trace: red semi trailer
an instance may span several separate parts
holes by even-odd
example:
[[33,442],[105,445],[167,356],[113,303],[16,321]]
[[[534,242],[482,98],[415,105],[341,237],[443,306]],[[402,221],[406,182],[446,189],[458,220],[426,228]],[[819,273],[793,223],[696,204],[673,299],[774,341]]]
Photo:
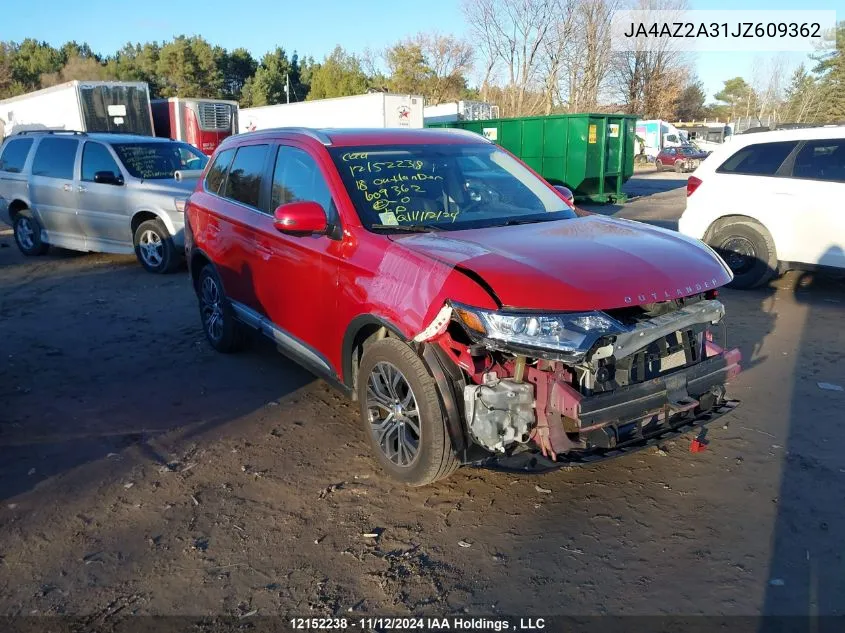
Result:
[[173,97],[168,99],[154,99],[151,103],[156,136],[183,141],[193,145],[207,155],[211,155],[222,141],[229,136],[237,133],[238,123],[238,102],[210,99]]

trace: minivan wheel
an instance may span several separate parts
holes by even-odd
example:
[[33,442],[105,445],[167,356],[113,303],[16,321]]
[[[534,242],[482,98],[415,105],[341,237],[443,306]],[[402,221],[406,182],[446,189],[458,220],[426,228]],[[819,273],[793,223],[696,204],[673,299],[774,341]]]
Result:
[[422,360],[408,345],[398,339],[386,338],[366,346],[358,373],[358,396],[362,421],[370,444],[382,468],[394,478],[412,486],[420,486],[432,483],[451,474],[459,465],[451,445],[435,383]]
[[138,226],[134,235],[134,244],[136,256],[143,267],[149,272],[162,274],[175,271],[180,263],[179,255],[171,237],[161,220],[155,219],[145,221]]
[[197,290],[201,320],[206,338],[213,348],[222,353],[229,353],[237,351],[242,348],[244,337],[243,326],[236,318],[230,304],[223,291],[222,283],[211,265],[206,265],[200,272],[198,281]]
[[723,226],[716,230],[708,242],[726,262],[734,275],[734,280],[727,285],[733,288],[748,289],[760,286],[776,275],[777,259],[774,243],[768,232],[754,224],[738,222]]
[[17,214],[13,223],[13,231],[16,243],[20,251],[27,256],[35,256],[44,254],[48,249],[48,245],[41,240],[41,226],[29,210],[22,210]]

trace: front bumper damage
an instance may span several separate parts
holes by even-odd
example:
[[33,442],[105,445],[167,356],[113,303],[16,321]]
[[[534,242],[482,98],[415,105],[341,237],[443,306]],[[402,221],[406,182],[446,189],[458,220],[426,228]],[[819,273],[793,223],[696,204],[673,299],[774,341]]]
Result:
[[462,397],[458,407],[469,446],[483,447],[484,451],[463,451],[466,463],[502,469],[538,472],[575,464],[586,464],[623,455],[706,425],[737,407],[739,403],[726,397],[726,384],[740,373],[740,350],[724,349],[713,341],[713,328],[721,323],[725,311],[720,301],[704,299],[662,315],[642,319],[630,331],[599,342],[582,358],[557,358],[543,353],[527,357],[528,350],[509,351],[501,343],[462,339],[455,322],[432,339],[459,369],[464,381],[453,390]]

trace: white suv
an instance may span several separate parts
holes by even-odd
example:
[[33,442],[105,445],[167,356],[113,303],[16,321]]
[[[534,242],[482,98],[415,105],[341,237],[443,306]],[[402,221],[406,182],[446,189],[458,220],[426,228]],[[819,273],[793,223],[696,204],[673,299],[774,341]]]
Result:
[[679,232],[706,241],[724,258],[734,273],[733,287],[750,288],[763,284],[776,274],[790,269],[845,268],[845,126],[829,126],[737,135],[713,152],[689,178],[687,186],[687,205],[679,223]]

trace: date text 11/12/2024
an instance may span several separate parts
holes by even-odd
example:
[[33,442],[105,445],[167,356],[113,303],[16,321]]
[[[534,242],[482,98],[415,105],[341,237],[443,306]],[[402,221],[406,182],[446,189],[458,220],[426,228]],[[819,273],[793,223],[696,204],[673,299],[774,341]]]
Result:
[[395,617],[325,618],[293,618],[289,620],[292,630],[324,631],[350,629],[406,632],[413,631],[461,631],[468,633],[479,631],[541,631],[546,629],[546,620],[542,618],[496,618],[461,616],[450,616],[448,617]]

